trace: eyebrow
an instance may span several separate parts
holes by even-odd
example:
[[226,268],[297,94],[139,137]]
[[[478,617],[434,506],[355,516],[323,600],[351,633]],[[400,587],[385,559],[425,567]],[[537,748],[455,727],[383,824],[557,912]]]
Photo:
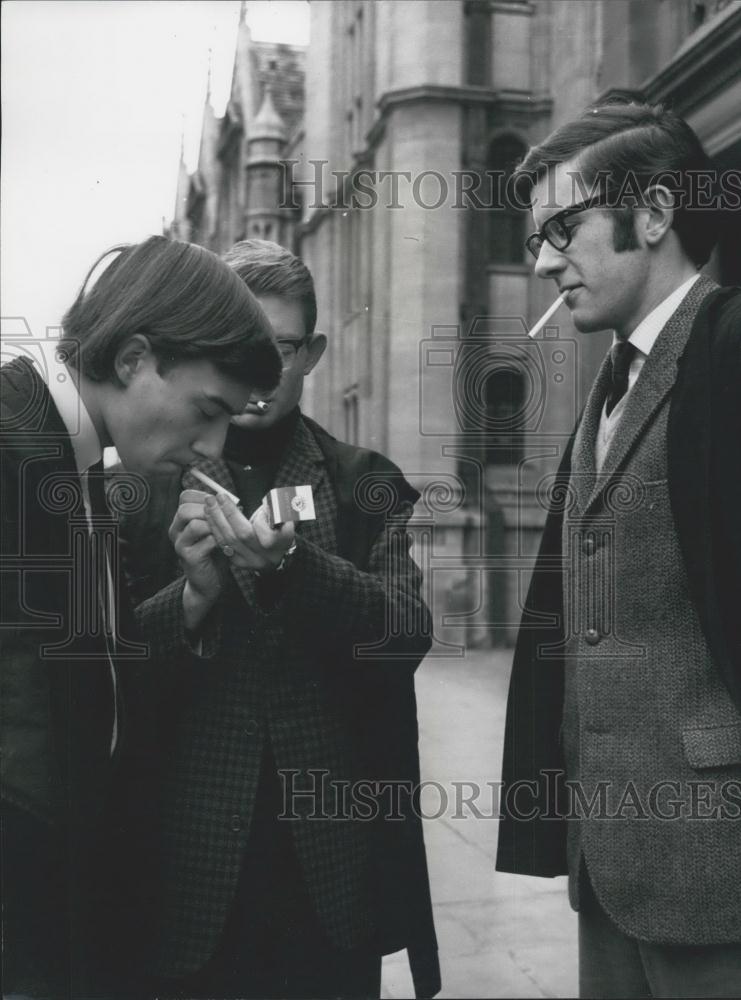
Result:
[[233,410],[232,405],[220,396],[205,392],[202,393],[202,398],[218,406],[231,416],[241,415],[242,411],[241,409]]
[[546,218],[541,225],[540,228],[541,229],[552,219],[557,217],[563,213],[568,211],[576,205],[580,205],[582,203],[574,203],[574,205],[565,207],[558,210]]
[[559,209],[542,222],[539,231],[552,219],[562,214],[567,213],[574,209],[578,209],[577,216],[584,210],[594,207],[610,207],[609,200],[605,205],[605,199],[609,193],[601,191],[592,195],[588,198],[580,202],[573,202],[570,206],[565,206]]

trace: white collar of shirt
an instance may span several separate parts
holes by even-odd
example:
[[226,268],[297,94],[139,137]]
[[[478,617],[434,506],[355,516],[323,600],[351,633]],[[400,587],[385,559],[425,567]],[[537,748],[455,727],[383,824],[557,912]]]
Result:
[[73,447],[78,474],[82,475],[88,471],[90,467],[101,460],[103,453],[98,435],[87,409],[80,395],[71,372],[61,361],[57,354],[57,348],[53,342],[44,342],[41,347],[45,362],[44,370],[39,369],[41,376],[46,383],[53,401],[66,427]]
[[[700,277],[699,272],[686,281],[671,293],[643,319],[632,333],[628,339],[644,357],[649,354],[661,331],[671,316],[676,310],[693,285]],[[617,337],[613,336],[613,344],[617,342]]]
[[[633,332],[628,339],[636,348],[636,352],[631,362],[628,375],[628,386],[625,394],[616,405],[608,417],[606,411],[606,400],[603,406],[595,444],[595,461],[597,472],[601,471],[606,455],[619,423],[631,392],[652,349],[660,333],[700,275],[696,274],[677,288],[646,316]],[[617,341],[617,337],[613,337],[613,344]]]

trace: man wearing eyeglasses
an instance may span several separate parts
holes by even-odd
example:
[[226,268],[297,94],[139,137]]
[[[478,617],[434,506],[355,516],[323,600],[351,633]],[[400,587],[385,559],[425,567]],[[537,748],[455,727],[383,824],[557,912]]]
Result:
[[[379,997],[382,954],[408,949],[417,996],[432,996],[439,990],[439,973],[420,814],[414,807],[419,783],[414,672],[430,645],[429,615],[421,597],[421,575],[410,556],[406,526],[418,496],[395,466],[381,455],[339,442],[299,410],[304,381],[326,351],[326,335],[315,332],[317,309],[313,280],[303,261],[275,243],[249,239],[234,246],[223,258],[253,292],[271,323],[283,361],[282,381],[273,393],[253,395],[241,415],[233,419],[221,460],[199,462],[197,468],[240,499],[242,506],[209,494],[191,474],[153,485],[154,500],[146,514],[127,525],[128,570],[137,598],[145,598],[179,575],[178,556],[188,551],[190,567],[201,555],[202,605],[211,607],[209,633],[221,636],[218,651],[204,670],[202,660],[162,714],[162,848],[158,953],[159,997]],[[266,550],[264,532],[272,534],[260,502],[272,487],[312,486],[316,520],[282,527],[283,539]],[[362,502],[376,488],[391,499],[385,514]],[[392,787],[404,786],[408,793],[391,804]]]
[[528,198],[537,230],[527,241],[539,277],[553,280],[581,334],[611,329],[614,337],[561,463],[518,639],[508,700],[498,870],[544,876],[568,874],[570,903],[579,913],[580,995],[587,997],[741,996],[741,631],[737,603],[741,585],[741,293],[720,287],[698,271],[709,259],[718,231],[717,203],[708,199],[720,181],[693,131],[679,117],[660,108],[631,104],[599,107],[563,126],[530,152],[516,174],[517,190]]

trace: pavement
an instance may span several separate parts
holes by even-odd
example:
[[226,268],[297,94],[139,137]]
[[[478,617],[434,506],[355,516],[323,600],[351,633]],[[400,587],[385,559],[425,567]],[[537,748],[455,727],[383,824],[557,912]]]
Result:
[[[500,781],[507,690],[512,656],[512,650],[474,650],[459,658],[428,657],[416,673],[423,788],[422,803],[433,902],[442,973],[441,998],[530,998],[578,996],[576,922],[567,900],[566,878],[542,879],[495,872],[497,793],[487,782]],[[384,958],[381,996],[390,1000],[415,996],[405,952]]]

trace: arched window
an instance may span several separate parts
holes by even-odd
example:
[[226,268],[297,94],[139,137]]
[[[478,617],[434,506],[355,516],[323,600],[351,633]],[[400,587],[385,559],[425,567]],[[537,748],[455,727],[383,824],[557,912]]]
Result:
[[527,152],[526,145],[515,135],[501,135],[492,140],[489,149],[487,164],[490,175],[494,202],[498,207],[492,208],[489,213],[488,251],[490,264],[525,264],[525,253],[524,242],[526,235],[527,212],[513,206],[508,195],[507,181]]

